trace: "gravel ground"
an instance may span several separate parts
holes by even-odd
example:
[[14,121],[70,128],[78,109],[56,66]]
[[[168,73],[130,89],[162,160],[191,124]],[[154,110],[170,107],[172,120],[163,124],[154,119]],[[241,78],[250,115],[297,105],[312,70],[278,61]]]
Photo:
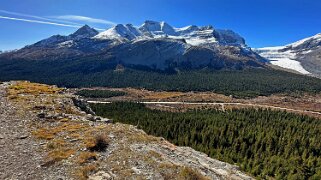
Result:
[[45,154],[39,151],[39,141],[36,141],[31,135],[29,130],[28,125],[31,122],[32,116],[30,112],[21,112],[9,102],[7,97],[5,96],[6,92],[6,88],[11,84],[8,83],[0,84],[0,179],[47,179],[50,177],[58,177],[55,175],[51,176],[49,170],[48,173],[43,173],[44,168],[40,166],[42,165]]

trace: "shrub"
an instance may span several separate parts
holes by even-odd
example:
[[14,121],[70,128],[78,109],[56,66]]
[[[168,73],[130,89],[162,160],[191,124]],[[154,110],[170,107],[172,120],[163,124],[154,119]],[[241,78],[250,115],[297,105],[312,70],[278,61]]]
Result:
[[92,138],[87,139],[87,142],[85,142],[86,146],[87,149],[91,151],[95,151],[100,152],[106,151],[106,149],[108,146],[108,139],[103,135],[99,135]]

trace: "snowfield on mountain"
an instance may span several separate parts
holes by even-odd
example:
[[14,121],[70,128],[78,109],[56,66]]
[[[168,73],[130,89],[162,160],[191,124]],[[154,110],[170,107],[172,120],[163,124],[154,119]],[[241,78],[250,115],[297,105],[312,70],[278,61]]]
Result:
[[269,59],[271,64],[279,66],[283,68],[293,70],[303,74],[312,74],[321,77],[321,33],[315,35],[298,41],[284,46],[274,47],[268,47],[255,49],[255,51],[265,58]]

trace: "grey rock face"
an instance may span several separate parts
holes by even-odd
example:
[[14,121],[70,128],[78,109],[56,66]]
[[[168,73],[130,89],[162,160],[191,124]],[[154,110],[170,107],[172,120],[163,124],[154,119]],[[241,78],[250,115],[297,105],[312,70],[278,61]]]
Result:
[[[258,61],[259,57],[254,53],[245,51],[240,47],[224,46],[226,47],[219,47],[211,46],[213,47],[191,46],[179,40],[165,39],[153,39],[151,40],[144,40],[131,43],[122,44],[109,49],[108,52],[114,55],[113,58],[118,64],[139,66],[140,65],[146,66],[153,69],[159,69],[163,70],[169,68],[173,68],[178,67],[190,69],[209,67],[216,69],[228,68],[237,69],[241,69],[249,66],[253,67],[262,66],[262,64]],[[252,64],[246,62],[250,61],[257,62]]]
[[317,77],[321,78],[321,46],[317,48],[315,48],[308,53],[306,54],[300,54],[298,58],[299,61],[301,62],[302,66],[306,68],[306,69]]

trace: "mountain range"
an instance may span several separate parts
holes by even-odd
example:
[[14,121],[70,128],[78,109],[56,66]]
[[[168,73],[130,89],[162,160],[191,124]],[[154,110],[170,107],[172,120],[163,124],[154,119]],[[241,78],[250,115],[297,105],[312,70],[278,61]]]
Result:
[[94,29],[86,25],[82,27],[72,34],[67,36],[55,35],[23,48],[9,53],[5,53],[0,56],[1,59],[47,60],[72,59],[82,57],[94,57],[98,60],[104,60],[127,66],[144,66],[149,68],[161,70],[180,67],[187,68],[199,68],[210,67],[216,69],[230,68],[231,69],[242,69],[245,67],[262,67],[265,60],[247,46],[244,39],[236,33],[230,30],[224,30],[216,29],[211,26],[198,27],[193,25],[181,28],[176,28],[171,26],[165,22],[145,21],[140,27],[136,27],[130,24],[119,24],[100,33]]
[[0,62],[14,62],[9,60],[44,61],[48,62],[65,60],[67,64],[77,61],[88,66],[88,59],[94,60],[95,63],[103,62],[113,66],[121,65],[121,67],[141,68],[162,71],[170,69],[177,71],[177,69],[200,69],[205,68],[239,70],[247,68],[267,68],[268,63],[280,67],[284,70],[288,69],[299,73],[312,76],[321,77],[321,33],[311,37],[283,46],[252,49],[246,43],[244,38],[231,30],[225,30],[217,29],[212,26],[197,26],[193,25],[180,28],[174,27],[165,22],[145,21],[141,26],[137,27],[131,24],[119,24],[102,32],[100,32],[86,25],[69,35],[65,36],[59,35],[55,35],[18,50],[0,53]]

